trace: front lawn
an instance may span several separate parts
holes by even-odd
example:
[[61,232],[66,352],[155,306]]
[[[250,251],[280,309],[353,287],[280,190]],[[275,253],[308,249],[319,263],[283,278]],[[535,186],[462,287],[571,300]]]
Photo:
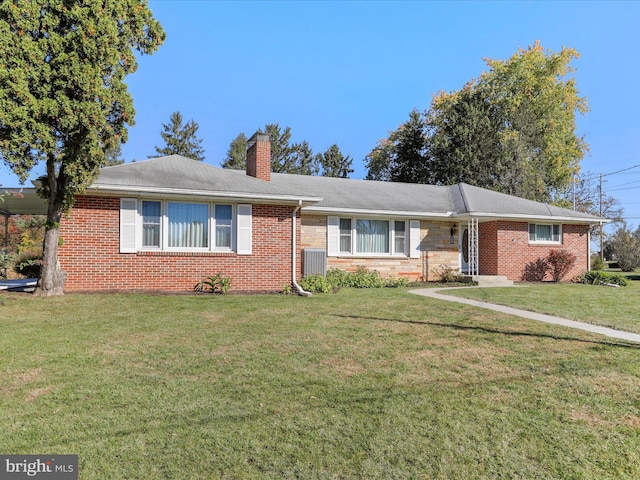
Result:
[[640,347],[590,334],[409,294],[405,289],[341,290],[337,293],[304,298],[292,296],[198,296],[74,295],[46,299],[10,294],[0,295],[0,425],[0,453],[78,453],[81,479],[374,479],[458,479],[531,478],[640,479]]
[[542,284],[524,284],[509,288],[458,289],[443,293],[539,312],[640,334],[640,282],[633,280],[637,275],[628,275],[629,283],[626,287],[616,288],[599,285],[565,284],[546,283]]

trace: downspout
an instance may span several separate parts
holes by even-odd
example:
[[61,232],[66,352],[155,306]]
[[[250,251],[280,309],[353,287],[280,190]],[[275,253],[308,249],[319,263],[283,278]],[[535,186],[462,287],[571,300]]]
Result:
[[312,293],[304,290],[297,282],[296,278],[297,274],[297,213],[301,208],[302,204],[302,200],[299,200],[298,203],[292,214],[292,285],[296,290],[299,295],[307,297],[312,295]]

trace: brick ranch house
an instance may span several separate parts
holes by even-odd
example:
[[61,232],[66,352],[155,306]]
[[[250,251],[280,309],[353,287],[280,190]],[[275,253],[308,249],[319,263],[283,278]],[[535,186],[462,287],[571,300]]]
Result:
[[589,215],[462,184],[447,186],[421,185],[270,173],[270,137],[259,133],[250,139],[246,172],[226,170],[176,155],[103,168],[95,182],[80,196],[61,224],[60,264],[67,273],[65,291],[145,290],[190,291],[201,278],[219,273],[230,278],[233,292],[279,291],[306,274],[322,272],[332,267],[351,271],[361,267],[378,270],[383,276],[402,276],[414,280],[435,280],[445,267],[473,275],[501,275],[515,281],[527,280],[526,265],[548,255],[551,249],[564,249],[578,257],[567,279],[587,271],[590,265],[589,227],[607,220]]

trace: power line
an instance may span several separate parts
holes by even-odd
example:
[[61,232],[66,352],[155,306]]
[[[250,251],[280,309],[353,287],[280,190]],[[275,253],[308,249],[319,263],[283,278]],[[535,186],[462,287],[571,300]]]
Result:
[[582,180],[591,180],[596,178],[609,176],[624,172],[630,170],[640,167],[640,164],[638,164],[633,166],[616,171],[608,173],[602,174],[595,174],[594,176],[590,177],[583,178]]

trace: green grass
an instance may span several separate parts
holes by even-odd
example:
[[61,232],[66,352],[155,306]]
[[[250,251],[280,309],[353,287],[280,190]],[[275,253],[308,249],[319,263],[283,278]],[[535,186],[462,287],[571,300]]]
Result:
[[627,274],[630,279],[628,287],[616,288],[597,285],[567,284],[524,284],[509,288],[491,288],[453,290],[447,294],[548,314],[636,333],[640,333],[640,283],[636,278],[638,274]]
[[576,331],[408,294],[405,289],[343,290],[337,293],[304,298],[289,296],[211,296],[75,295],[46,299],[17,295],[0,295],[0,425],[0,453],[78,453],[81,479],[352,479],[438,479],[521,478],[640,479],[640,347]]

